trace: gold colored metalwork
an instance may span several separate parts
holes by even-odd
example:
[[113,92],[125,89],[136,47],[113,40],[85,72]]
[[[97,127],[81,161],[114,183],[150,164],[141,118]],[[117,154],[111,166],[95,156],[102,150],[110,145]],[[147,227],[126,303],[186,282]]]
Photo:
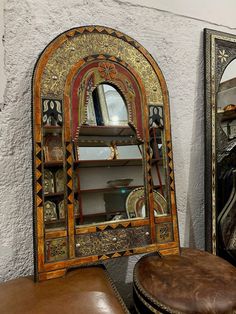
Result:
[[149,104],[154,103],[163,103],[161,87],[158,78],[150,64],[140,51],[124,40],[107,34],[93,33],[88,34],[86,33],[66,39],[57,50],[54,51],[47,63],[41,81],[42,95],[62,98],[65,84],[66,78],[71,68],[75,63],[84,58],[93,55],[104,55],[104,54],[117,57],[131,66],[140,76],[144,84],[147,94],[147,101]]

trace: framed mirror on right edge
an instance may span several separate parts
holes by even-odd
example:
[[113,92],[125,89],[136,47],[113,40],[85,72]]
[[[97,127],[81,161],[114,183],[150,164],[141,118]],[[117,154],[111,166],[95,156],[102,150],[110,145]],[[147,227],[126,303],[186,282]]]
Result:
[[236,35],[233,35],[209,29],[204,29],[205,51],[205,201],[206,245],[206,249],[211,252],[222,257],[236,266]]

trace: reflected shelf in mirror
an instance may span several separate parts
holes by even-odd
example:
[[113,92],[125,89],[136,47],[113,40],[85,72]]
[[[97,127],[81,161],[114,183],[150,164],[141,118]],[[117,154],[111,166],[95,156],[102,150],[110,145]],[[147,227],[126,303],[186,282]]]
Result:
[[62,126],[55,126],[49,125],[51,126],[45,126],[42,128],[43,132],[44,135],[53,133],[58,134],[62,133]]
[[80,129],[79,135],[82,136],[88,135],[89,136],[122,136],[126,137],[130,136],[134,137],[134,131],[126,124],[127,125],[119,126],[120,125],[114,126],[96,126],[86,125],[82,125]]
[[63,166],[63,161],[46,161],[45,163],[44,161],[44,166],[45,168],[56,167]]
[[[141,158],[139,159],[122,159],[102,160],[85,160],[75,161],[74,165],[78,165],[79,168],[83,168],[102,167],[110,167],[129,166],[137,166],[142,165],[142,160]],[[153,164],[157,162],[160,164],[162,164],[162,158],[158,158],[160,159],[152,159],[151,162]]]
[[64,192],[55,192],[51,193],[44,193],[44,197],[55,197],[64,196]]
[[[131,190],[136,188],[143,187],[140,185],[135,185],[131,186],[117,187],[98,188],[89,189],[85,189],[78,191],[81,193],[91,193],[100,192],[111,191],[123,189],[126,190]],[[159,189],[160,187],[160,185],[156,185],[155,184],[154,189]],[[78,193],[76,190],[75,193]]]

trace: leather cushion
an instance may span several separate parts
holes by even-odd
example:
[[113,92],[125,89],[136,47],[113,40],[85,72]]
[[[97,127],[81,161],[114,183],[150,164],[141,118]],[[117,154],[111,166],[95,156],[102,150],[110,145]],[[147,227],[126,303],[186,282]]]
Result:
[[215,313],[232,313],[236,308],[236,268],[222,259],[206,252],[198,250],[186,249],[181,249],[181,255],[173,255],[162,257],[157,255],[144,257],[139,260],[134,269],[134,289],[136,292],[136,299],[146,305],[150,304],[152,308],[161,309],[166,313]]
[[106,272],[101,267],[87,267],[69,271],[64,278],[53,279],[37,283],[34,283],[32,277],[26,277],[13,280],[0,284],[0,313],[3,314],[37,314],[60,314],[64,313],[77,314],[123,314],[128,312],[124,304],[120,298],[116,290],[113,286]]

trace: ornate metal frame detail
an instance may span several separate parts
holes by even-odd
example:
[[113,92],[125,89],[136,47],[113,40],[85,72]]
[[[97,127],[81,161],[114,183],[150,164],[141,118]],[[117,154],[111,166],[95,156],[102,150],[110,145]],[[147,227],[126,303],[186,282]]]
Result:
[[204,29],[205,41],[205,201],[206,245],[206,249],[214,254],[217,254],[217,219],[216,214],[217,208],[216,199],[217,175],[216,170],[217,150],[217,135],[216,112],[217,108],[216,97],[222,75],[225,69],[232,60],[236,58],[236,35],[229,34],[209,29]]

